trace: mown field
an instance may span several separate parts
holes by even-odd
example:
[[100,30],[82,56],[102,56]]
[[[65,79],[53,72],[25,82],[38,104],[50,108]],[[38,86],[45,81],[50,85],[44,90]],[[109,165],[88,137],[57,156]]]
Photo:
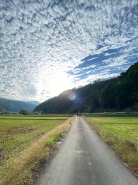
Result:
[[14,185],[18,184],[22,185],[23,184],[29,184],[33,181],[32,172],[39,164],[40,161],[47,156],[47,158],[50,154],[54,144],[69,127],[71,122],[73,118],[69,119],[68,115],[62,115],[54,116],[48,115],[46,116],[0,116],[0,185],[5,185],[10,184]]
[[103,139],[106,142],[112,147],[123,160],[125,164],[126,165],[133,171],[136,176],[138,176],[138,117],[136,116],[126,116],[122,115],[124,116],[89,116],[86,118],[85,118],[89,124]]

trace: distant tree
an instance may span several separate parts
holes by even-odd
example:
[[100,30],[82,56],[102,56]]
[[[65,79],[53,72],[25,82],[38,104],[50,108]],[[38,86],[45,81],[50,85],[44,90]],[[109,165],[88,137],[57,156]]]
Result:
[[88,112],[92,112],[97,108],[99,107],[99,101],[100,91],[96,90],[92,90],[92,92],[91,90],[87,98],[87,105],[90,105],[86,107],[88,107]]
[[28,115],[28,114],[27,110],[23,109],[20,109],[19,113],[23,115]]
[[101,100],[102,100],[102,104],[104,108],[114,108],[114,96],[115,98],[114,89],[114,84],[110,83],[105,87],[105,88],[102,93]]
[[0,113],[3,113],[4,111],[4,110],[2,106],[0,106]]
[[134,110],[137,111],[138,111],[138,103],[135,103],[133,106]]
[[98,80],[94,80],[93,83],[93,84],[97,83],[101,81],[101,79],[96,79]]

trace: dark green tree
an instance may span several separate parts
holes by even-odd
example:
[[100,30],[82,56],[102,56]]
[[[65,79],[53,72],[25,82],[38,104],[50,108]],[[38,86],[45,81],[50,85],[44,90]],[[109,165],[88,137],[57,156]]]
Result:
[[28,115],[29,114],[27,110],[23,109],[20,109],[19,113],[23,115]]
[[110,83],[105,87],[105,88],[102,93],[101,98],[101,102],[103,107],[106,108],[112,108],[110,109],[114,108],[115,102],[114,101],[115,97],[114,88],[114,84]]

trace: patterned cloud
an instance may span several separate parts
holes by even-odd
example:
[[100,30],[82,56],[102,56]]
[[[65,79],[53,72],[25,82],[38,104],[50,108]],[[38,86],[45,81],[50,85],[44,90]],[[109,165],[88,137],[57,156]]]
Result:
[[137,45],[138,41],[138,4],[137,0],[109,0],[111,1],[103,0],[104,1],[97,0],[39,0],[2,0],[0,3],[0,97],[24,100],[37,100],[41,102],[51,97],[56,96],[64,90],[90,83],[97,79],[111,78],[118,75],[125,70],[131,65],[138,60],[138,49]]

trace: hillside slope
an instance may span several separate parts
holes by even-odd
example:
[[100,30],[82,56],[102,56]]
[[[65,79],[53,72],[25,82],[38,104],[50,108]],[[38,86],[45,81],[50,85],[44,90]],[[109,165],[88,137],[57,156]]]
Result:
[[120,76],[116,78],[111,79],[104,81],[100,81],[93,84],[90,84],[83,87],[77,89],[73,89],[62,92],[59,96],[52,98],[38,105],[34,110],[35,111],[42,111],[45,113],[74,113],[79,111],[82,112],[91,112],[108,111],[112,111],[117,110],[117,111],[129,109],[133,110],[137,110],[138,108],[138,62],[134,64],[125,72],[120,74]]
[[5,112],[18,112],[21,110],[19,109],[24,109],[28,111],[29,112],[33,112],[34,108],[40,103],[36,102],[25,102],[21,101],[13,100],[2,98],[0,98],[0,106],[1,106],[3,107]]

